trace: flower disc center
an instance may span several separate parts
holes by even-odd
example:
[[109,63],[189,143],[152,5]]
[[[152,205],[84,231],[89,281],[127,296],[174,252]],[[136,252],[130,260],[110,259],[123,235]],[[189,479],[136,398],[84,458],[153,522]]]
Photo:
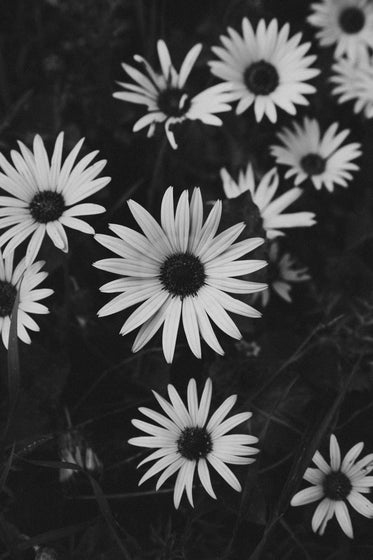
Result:
[[205,274],[204,267],[199,258],[189,253],[178,253],[167,258],[161,267],[160,274],[160,279],[165,289],[173,295],[183,298],[187,296],[196,295],[205,282]]
[[323,485],[325,494],[325,496],[332,500],[339,501],[345,499],[350,494],[352,487],[351,483],[349,479],[343,472],[339,471],[335,471],[330,473],[325,477]]
[[359,32],[363,29],[365,22],[365,16],[364,12],[360,9],[352,6],[347,8],[342,11],[339,17],[339,23],[341,28],[345,33],[350,34],[355,34]]
[[197,460],[201,458],[205,458],[212,450],[212,443],[210,435],[204,428],[196,427],[187,427],[182,432],[177,442],[177,447],[180,454],[188,460]]
[[30,212],[35,221],[42,223],[45,223],[56,220],[61,216],[65,208],[65,202],[63,197],[60,193],[53,191],[39,191],[33,198],[29,206]]
[[301,166],[306,174],[310,176],[322,174],[325,170],[326,166],[326,162],[324,158],[322,158],[319,154],[315,153],[310,153],[304,156],[303,156],[300,162]]
[[5,281],[0,281],[0,317],[10,316],[13,308],[17,293],[17,290],[15,286],[9,282]]
[[168,116],[175,117],[180,117],[184,115],[189,109],[191,105],[190,99],[184,90],[176,88],[167,88],[167,89],[160,91],[158,97],[158,106],[160,110]]
[[275,67],[271,64],[263,60],[261,60],[250,65],[244,72],[244,82],[249,90],[256,95],[267,95],[274,91],[279,84],[279,76]]

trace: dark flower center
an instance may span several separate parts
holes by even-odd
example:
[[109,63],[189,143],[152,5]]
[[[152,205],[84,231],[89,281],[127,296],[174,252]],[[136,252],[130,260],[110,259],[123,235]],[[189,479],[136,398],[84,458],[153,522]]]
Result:
[[42,223],[45,223],[56,220],[61,216],[65,208],[65,204],[63,196],[60,193],[52,191],[39,191],[33,198],[29,206],[30,212],[35,221]]
[[177,442],[177,447],[180,454],[188,460],[197,460],[201,458],[205,458],[212,450],[212,443],[210,435],[204,428],[196,427],[188,427],[183,430]]
[[279,279],[280,275],[280,271],[277,260],[276,262],[270,260],[268,261],[267,272],[267,281],[269,285],[272,285],[275,281]]
[[364,26],[365,22],[365,16],[364,12],[360,9],[356,7],[349,7],[342,11],[339,17],[339,23],[341,28],[345,33],[350,34],[355,34],[362,30]]
[[244,72],[244,82],[249,90],[256,95],[268,95],[276,89],[279,83],[279,76],[275,67],[271,64],[263,60],[251,64]]
[[339,501],[345,499],[350,493],[352,489],[351,483],[349,479],[343,472],[339,471],[335,472],[335,471],[330,473],[326,476],[324,480],[323,485],[325,496],[333,500]]
[[206,277],[204,267],[199,258],[189,253],[180,253],[169,256],[162,265],[160,272],[160,279],[165,289],[173,295],[183,298],[187,296],[196,295],[205,282]]
[[13,308],[17,293],[17,290],[14,285],[9,282],[5,281],[0,281],[0,317],[10,316]]
[[180,117],[184,115],[189,109],[191,105],[190,99],[187,95],[184,90],[176,88],[169,88],[159,92],[158,99],[158,106],[160,110],[168,116],[175,117]]
[[319,154],[315,153],[310,153],[302,157],[300,163],[305,173],[310,176],[318,175],[324,172],[326,167],[326,163],[325,159],[320,156]]

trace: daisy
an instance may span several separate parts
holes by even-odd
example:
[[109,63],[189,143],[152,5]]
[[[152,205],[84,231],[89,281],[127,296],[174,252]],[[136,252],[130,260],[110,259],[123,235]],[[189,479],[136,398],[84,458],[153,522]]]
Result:
[[307,468],[303,478],[314,485],[300,491],[291,500],[291,506],[299,506],[321,500],[314,513],[312,520],[312,531],[324,534],[327,523],[335,514],[338,522],[343,531],[349,538],[353,538],[353,531],[350,517],[347,506],[346,501],[359,513],[368,518],[373,518],[373,504],[361,494],[370,493],[370,488],[373,484],[373,476],[366,476],[373,470],[373,454],[368,455],[356,462],[364,447],[364,442],[358,443],[351,448],[342,461],[340,449],[336,437],[331,434],[330,441],[330,467],[317,450],[312,460],[318,468]]
[[315,214],[310,212],[283,213],[283,211],[300,197],[303,191],[297,186],[273,200],[279,185],[279,178],[276,167],[265,174],[256,186],[256,182],[252,165],[249,163],[245,172],[240,171],[237,184],[229,174],[225,168],[220,171],[224,191],[227,198],[234,198],[247,191],[250,192],[252,199],[258,208],[263,222],[263,226],[269,240],[284,233],[278,228],[307,227],[315,224]]
[[276,106],[293,115],[297,114],[295,105],[308,105],[305,95],[316,92],[315,87],[305,82],[319,74],[319,69],[310,68],[311,64],[316,60],[316,56],[311,55],[305,56],[311,45],[310,43],[301,43],[302,36],[301,32],[289,38],[290,25],[286,24],[279,30],[277,19],[273,19],[267,27],[263,19],[258,23],[255,33],[248,19],[244,18],[242,22],[242,36],[232,28],[228,28],[228,36],[221,36],[222,47],[212,47],[213,51],[221,60],[209,62],[213,74],[229,83],[232,89],[233,100],[239,100],[236,110],[236,114],[241,114],[253,104],[256,119],[259,123],[266,114],[271,122],[276,122],[277,116]]
[[368,119],[373,118],[373,65],[372,60],[365,63],[355,64],[348,60],[340,59],[332,68],[335,74],[331,77],[330,81],[335,84],[332,94],[339,97],[338,101],[339,105],[349,101],[354,101],[354,111],[356,114],[362,112]]
[[99,205],[89,203],[77,204],[110,183],[109,177],[97,178],[107,162],[102,160],[88,166],[98,151],[89,153],[74,166],[75,161],[84,139],[80,139],[61,166],[64,133],[60,132],[56,140],[52,157],[50,163],[42,138],[38,135],[34,136],[33,153],[21,142],[19,142],[20,153],[14,150],[11,153],[13,167],[0,153],[0,166],[4,173],[0,173],[0,187],[12,196],[0,196],[0,228],[8,228],[0,237],[0,247],[5,245],[4,256],[8,256],[22,242],[31,235],[26,252],[26,266],[30,265],[37,255],[45,235],[49,236],[55,246],[63,251],[68,253],[68,241],[64,227],[65,226],[90,234],[94,234],[93,228],[76,216],[104,213],[105,208]]
[[327,47],[335,44],[335,56],[338,58],[345,55],[352,61],[357,61],[366,60],[371,49],[373,49],[373,5],[367,0],[321,0],[323,1],[311,5],[312,13],[308,18],[308,22],[319,29],[316,36],[321,46]]
[[247,434],[235,434],[227,435],[232,429],[251,418],[252,412],[244,412],[225,419],[237,400],[237,395],[229,396],[212,415],[208,421],[212,392],[212,379],[207,379],[199,404],[195,379],[190,379],[187,390],[187,409],[173,384],[168,386],[169,402],[153,391],[154,396],[166,415],[161,414],[149,408],[139,407],[140,412],[158,424],[156,425],[140,420],[132,420],[133,425],[148,435],[130,439],[129,443],[137,446],[157,449],[141,462],[138,467],[150,461],[157,460],[141,479],[139,485],[162,471],[156,486],[157,491],[169,477],[178,472],[174,490],[174,506],[178,509],[184,489],[191,505],[193,506],[193,480],[196,468],[203,487],[212,498],[217,499],[212,486],[208,466],[213,467],[224,480],[236,491],[242,491],[240,483],[227,464],[249,465],[256,460],[247,456],[258,453],[258,449],[249,446],[258,442],[258,438]]
[[124,101],[147,106],[148,112],[135,123],[133,129],[134,133],[149,126],[148,137],[153,135],[157,123],[164,123],[165,131],[170,144],[174,150],[177,146],[172,128],[176,123],[180,123],[186,120],[199,120],[208,125],[221,126],[223,121],[215,114],[230,111],[231,107],[228,103],[231,99],[228,86],[224,84],[215,85],[194,96],[190,94],[186,88],[186,83],[190,73],[202,49],[202,44],[196,44],[187,54],[178,72],[174,69],[167,46],[163,40],[158,40],[157,46],[158,55],[162,73],[156,73],[145,59],[139,55],[134,55],[134,60],[143,67],[143,73],[123,62],[122,66],[126,74],[136,83],[129,83],[117,82],[125,91],[114,92],[113,96]]
[[344,130],[337,133],[339,123],[333,123],[322,136],[317,120],[304,117],[303,124],[294,123],[293,129],[285,128],[276,135],[283,144],[271,146],[270,151],[276,159],[276,163],[285,165],[291,168],[285,173],[285,178],[295,177],[295,185],[299,185],[307,179],[311,180],[314,186],[318,191],[324,185],[329,192],[334,191],[334,185],[338,184],[344,187],[348,187],[348,181],[352,179],[351,171],[359,170],[359,166],[351,162],[362,154],[360,143],[342,144],[351,131]]
[[35,321],[31,318],[30,314],[45,314],[49,313],[48,308],[38,302],[54,293],[52,289],[34,289],[49,275],[45,272],[39,272],[45,263],[43,261],[39,261],[27,267],[24,257],[14,269],[13,264],[13,253],[4,258],[0,250],[0,329],[3,343],[6,349],[8,346],[12,310],[18,293],[19,293],[19,301],[17,317],[17,330],[18,338],[28,344],[32,342],[26,329],[36,331],[40,330]]
[[239,223],[216,235],[221,218],[222,204],[220,200],[215,203],[203,225],[203,205],[200,189],[195,187],[190,202],[187,190],[183,191],[174,214],[173,188],[169,187],[163,197],[161,209],[161,227],[144,208],[132,200],[128,200],[128,206],[144,235],[123,226],[112,224],[108,226],[120,239],[105,235],[96,235],[96,240],[119,256],[94,263],[97,268],[120,275],[119,279],[104,285],[100,290],[108,293],[121,292],[99,311],[99,316],[110,315],[141,303],[125,322],[120,332],[124,335],[141,326],[132,348],[133,353],[140,350],[163,325],[163,352],[168,363],[172,362],[180,319],[183,325],[188,344],[196,357],[201,358],[201,346],[200,335],[218,354],[224,354],[211,325],[210,320],[231,337],[240,339],[242,335],[226,311],[254,318],[260,317],[260,313],[250,306],[226,293],[245,294],[265,289],[266,284],[233,278],[254,272],[267,264],[262,260],[236,260],[259,247],[265,241],[260,238],[253,238],[234,243],[246,227],[244,223]]
[[[269,284],[269,288],[275,292],[279,297],[289,303],[292,303],[291,292],[293,284],[307,281],[311,279],[307,268],[297,266],[296,261],[289,253],[280,254],[278,241],[273,241],[270,246],[269,251],[269,263],[268,268]],[[270,296],[270,290],[268,289],[262,292],[262,302],[264,306],[268,304]]]
[[[102,464],[96,454],[79,433],[75,431],[72,431],[62,435],[60,439],[60,453],[61,461],[76,464],[84,470],[92,474],[99,473],[102,468]],[[65,483],[74,477],[78,471],[67,468],[61,468],[59,472],[59,480],[61,483]]]

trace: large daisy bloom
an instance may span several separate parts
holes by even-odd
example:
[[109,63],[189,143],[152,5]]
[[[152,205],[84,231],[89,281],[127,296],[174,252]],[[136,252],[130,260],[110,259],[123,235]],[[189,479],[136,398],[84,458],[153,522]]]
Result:
[[119,312],[136,304],[142,303],[127,319],[120,332],[124,335],[141,326],[133,344],[132,351],[139,351],[163,325],[163,349],[166,361],[172,363],[179,324],[182,321],[188,345],[196,357],[201,358],[201,336],[211,348],[220,354],[224,354],[211,325],[210,320],[231,337],[241,339],[241,333],[226,311],[253,318],[260,317],[260,313],[250,306],[226,293],[247,294],[265,289],[265,284],[234,278],[257,271],[267,264],[264,260],[239,259],[264,243],[262,238],[247,239],[234,243],[246,227],[244,223],[239,223],[216,235],[221,218],[222,204],[220,200],[215,203],[204,224],[202,199],[199,187],[195,188],[190,201],[187,189],[183,191],[174,214],[173,188],[169,187],[164,195],[161,207],[161,225],[141,206],[133,200],[128,201],[129,209],[142,230],[143,235],[124,226],[110,224],[110,228],[120,239],[105,235],[96,235],[96,240],[119,256],[94,263],[97,268],[119,275],[120,278],[104,285],[100,290],[108,293],[121,292],[98,312],[100,317]]
[[373,66],[372,59],[364,63],[356,64],[348,60],[341,59],[334,64],[332,68],[334,73],[330,79],[335,86],[332,91],[332,94],[338,97],[338,103],[342,104],[346,102],[353,101],[354,105],[353,109],[356,114],[362,112],[368,119],[373,118]]
[[158,424],[152,424],[139,420],[132,420],[133,425],[148,435],[130,439],[129,443],[137,446],[157,449],[141,462],[138,467],[150,461],[156,461],[140,480],[139,485],[162,471],[157,481],[156,490],[160,488],[169,477],[178,472],[174,489],[174,506],[178,509],[184,490],[190,503],[193,507],[193,480],[196,469],[203,486],[210,496],[217,499],[210,480],[209,466],[214,468],[223,479],[236,491],[241,491],[241,485],[227,464],[248,465],[256,460],[248,456],[258,453],[258,449],[250,446],[258,442],[258,438],[247,434],[226,434],[234,428],[250,419],[252,412],[245,412],[226,418],[237,399],[237,395],[229,396],[209,418],[212,390],[211,378],[206,381],[199,403],[195,379],[191,379],[188,384],[187,393],[187,408],[174,386],[168,385],[169,402],[154,391],[153,394],[166,415],[157,412],[148,408],[140,407],[139,411]]
[[285,179],[294,176],[295,185],[299,185],[307,179],[310,179],[314,186],[319,191],[324,185],[328,191],[332,193],[335,184],[347,187],[349,181],[353,178],[351,171],[359,170],[359,166],[352,162],[362,154],[360,143],[353,143],[342,145],[349,134],[349,130],[338,131],[338,123],[334,123],[322,134],[317,120],[304,117],[303,124],[295,123],[293,128],[285,128],[276,135],[283,145],[275,145],[270,147],[270,151],[276,159],[276,163],[286,165],[289,169],[285,175]]
[[13,253],[4,258],[0,250],[0,330],[3,343],[6,349],[8,348],[10,324],[12,311],[18,292],[19,294],[19,300],[17,316],[17,334],[19,339],[28,344],[32,342],[26,329],[33,331],[40,331],[39,327],[30,314],[45,314],[49,313],[48,307],[40,303],[40,300],[47,298],[53,293],[53,289],[42,288],[34,289],[49,275],[45,272],[41,272],[41,269],[45,263],[42,261],[38,261],[27,267],[24,258],[19,262],[17,266],[13,267]]
[[164,123],[166,135],[173,149],[178,148],[172,128],[174,124],[189,120],[200,120],[205,124],[217,126],[222,125],[222,120],[215,114],[230,111],[232,107],[227,103],[232,99],[226,84],[219,84],[208,88],[195,96],[191,96],[186,89],[186,83],[190,73],[202,49],[202,44],[197,44],[187,53],[178,73],[173,65],[167,46],[163,40],[158,40],[157,45],[157,50],[162,73],[155,72],[148,62],[138,54],[134,56],[135,61],[143,66],[143,72],[123,62],[122,68],[134,83],[117,82],[125,91],[114,92],[114,97],[128,102],[147,106],[148,112],[135,123],[133,129],[134,133],[148,126],[148,136],[152,136],[157,123]]
[[299,188],[295,187],[274,199],[276,193],[279,185],[279,178],[276,167],[265,174],[260,181],[256,184],[253,168],[250,162],[246,168],[246,172],[240,171],[237,182],[235,182],[225,168],[220,171],[224,192],[227,198],[234,198],[249,190],[253,201],[258,208],[263,222],[263,227],[269,239],[285,234],[281,231],[282,228],[305,227],[311,226],[315,224],[315,214],[311,212],[305,212],[283,213],[283,211],[300,197],[303,191]]
[[353,529],[346,501],[359,513],[368,518],[373,518],[373,505],[363,494],[370,493],[370,488],[373,484],[373,476],[366,476],[373,470],[373,454],[369,454],[362,459],[356,461],[364,447],[364,443],[360,442],[353,446],[342,460],[340,448],[335,435],[330,436],[330,466],[318,451],[314,454],[313,461],[318,468],[308,468],[304,475],[304,479],[314,485],[297,493],[291,500],[291,506],[299,506],[321,500],[314,513],[312,520],[312,530],[322,535],[329,520],[335,515],[339,524],[343,531],[349,538],[353,538]]
[[267,27],[263,19],[258,23],[255,33],[248,19],[244,18],[242,22],[242,35],[233,29],[228,27],[228,36],[220,36],[223,47],[212,47],[213,51],[221,60],[209,62],[213,74],[230,84],[234,100],[239,100],[236,110],[237,114],[241,114],[253,104],[256,119],[259,123],[265,114],[271,122],[276,122],[277,118],[276,106],[293,115],[297,114],[295,105],[308,105],[305,94],[311,94],[315,92],[315,87],[306,82],[320,73],[316,68],[310,68],[311,64],[316,60],[316,56],[311,55],[305,56],[312,44],[300,42],[303,34],[299,33],[289,38],[290,27],[288,23],[279,29],[277,19],[273,19]]
[[19,142],[20,152],[13,150],[11,154],[13,167],[1,153],[0,156],[0,166],[4,172],[0,174],[0,187],[12,196],[0,196],[0,229],[7,228],[0,236],[0,247],[7,244],[4,250],[5,257],[27,238],[31,236],[26,253],[26,266],[30,265],[37,255],[45,235],[49,236],[55,246],[63,251],[68,253],[68,241],[64,227],[65,226],[93,235],[95,230],[85,222],[77,217],[105,212],[105,208],[100,205],[80,202],[104,187],[111,181],[108,177],[96,178],[106,164],[105,159],[89,165],[98,152],[96,151],[89,153],[74,166],[75,161],[84,139],[79,141],[62,164],[63,135],[61,131],[56,140],[50,163],[42,138],[36,134],[31,152],[23,143]]
[[335,44],[335,56],[338,58],[345,55],[352,61],[359,61],[366,60],[371,49],[373,49],[373,6],[371,2],[367,0],[321,0],[323,1],[311,5],[312,13],[307,19],[311,24],[319,29],[316,34],[316,36],[321,46],[327,47]]

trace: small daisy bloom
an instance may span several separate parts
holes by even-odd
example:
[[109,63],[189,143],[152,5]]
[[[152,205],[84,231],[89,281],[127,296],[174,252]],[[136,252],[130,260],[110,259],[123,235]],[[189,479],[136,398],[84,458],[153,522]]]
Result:
[[338,103],[342,104],[346,102],[354,101],[354,114],[362,112],[367,119],[373,118],[373,64],[372,59],[366,63],[355,64],[348,60],[341,59],[335,63],[332,67],[334,73],[330,80],[335,86],[332,91],[332,94],[338,97]]
[[329,520],[335,515],[339,524],[343,531],[349,538],[353,539],[353,529],[346,501],[359,513],[368,518],[373,518],[373,505],[363,494],[370,493],[370,488],[373,484],[373,476],[366,476],[373,470],[373,454],[368,455],[358,461],[357,459],[364,447],[364,443],[358,443],[351,448],[342,461],[340,448],[335,435],[330,436],[330,466],[318,451],[314,454],[313,461],[318,468],[308,468],[304,475],[304,479],[314,485],[297,493],[291,500],[291,506],[299,506],[321,500],[314,513],[312,520],[312,530],[322,535]]
[[273,241],[270,246],[269,251],[268,276],[269,276],[269,288],[262,292],[262,302],[264,306],[268,304],[270,296],[270,290],[274,291],[282,299],[289,303],[292,303],[291,292],[294,283],[298,283],[305,282],[311,279],[307,268],[297,266],[296,260],[288,253],[280,254],[279,245],[277,241]]
[[371,2],[367,0],[322,0],[322,2],[311,4],[312,14],[307,18],[308,22],[318,29],[316,36],[321,46],[327,47],[335,44],[335,57],[338,58],[344,55],[349,59],[353,61],[359,61],[366,60],[370,51],[373,47],[373,6]]
[[[66,462],[78,465],[81,468],[91,474],[96,474],[100,472],[102,468],[102,464],[96,454],[81,435],[75,431],[73,431],[62,435],[59,442],[60,446],[59,452],[62,462]],[[79,471],[67,468],[61,468],[59,472],[59,482],[64,483],[74,478],[74,477]]]
[[150,468],[140,480],[139,485],[162,471],[157,482],[156,491],[160,488],[169,477],[178,472],[174,489],[174,506],[178,509],[184,490],[192,507],[193,505],[193,480],[196,469],[203,487],[212,498],[217,499],[210,480],[209,466],[214,468],[223,479],[236,491],[242,491],[240,483],[227,464],[248,465],[256,460],[248,456],[258,454],[258,449],[250,446],[259,442],[257,437],[246,434],[228,434],[232,429],[251,418],[252,412],[245,412],[226,418],[238,398],[236,394],[228,397],[212,415],[208,421],[212,392],[212,379],[207,379],[199,404],[196,382],[192,378],[187,385],[187,408],[173,385],[168,385],[169,402],[154,391],[153,394],[166,415],[161,414],[149,408],[139,407],[140,412],[158,424],[152,424],[139,420],[132,420],[133,425],[148,435],[130,439],[129,444],[156,449],[137,466],[156,460],[155,464]]
[[13,264],[13,253],[4,258],[0,250],[0,329],[3,343],[6,349],[8,346],[12,310],[19,291],[19,301],[17,317],[17,330],[18,338],[28,344],[32,342],[26,329],[36,331],[40,330],[35,321],[31,318],[30,314],[45,314],[49,313],[48,308],[38,302],[54,293],[52,289],[34,289],[49,275],[45,272],[41,272],[41,268],[45,264],[42,260],[34,263],[30,266],[26,267],[25,258],[22,259],[14,269]]
[[227,198],[234,198],[249,190],[253,201],[258,208],[263,222],[263,228],[266,232],[268,238],[272,239],[277,236],[284,235],[280,228],[307,227],[315,224],[315,214],[310,212],[305,212],[283,213],[283,211],[300,197],[303,192],[301,188],[295,187],[273,200],[279,185],[279,178],[276,167],[265,174],[256,186],[256,183],[253,168],[249,162],[245,172],[241,171],[239,175],[236,183],[225,168],[220,171],[224,192]]
[[139,55],[134,56],[135,61],[143,67],[143,72],[123,62],[122,67],[126,73],[135,83],[129,83],[117,82],[125,91],[114,92],[114,97],[128,102],[147,106],[148,112],[135,123],[133,129],[134,133],[149,126],[148,137],[153,135],[157,123],[164,123],[166,135],[173,149],[177,149],[177,145],[172,128],[176,123],[180,123],[186,120],[199,120],[208,125],[221,126],[223,121],[215,114],[230,111],[232,107],[227,103],[232,99],[226,84],[219,84],[208,88],[195,96],[191,96],[186,88],[186,83],[190,73],[202,49],[202,44],[195,45],[187,54],[178,72],[174,69],[167,46],[163,40],[158,40],[157,45],[158,55],[162,73],[156,73],[147,61]]
[[307,179],[311,180],[314,186],[319,191],[324,185],[328,191],[333,192],[335,183],[347,188],[349,181],[353,178],[351,171],[359,170],[359,166],[351,162],[362,154],[360,143],[342,144],[351,131],[345,130],[338,132],[338,123],[333,123],[322,136],[319,125],[316,119],[305,118],[302,124],[295,123],[293,128],[285,128],[276,135],[283,145],[275,145],[270,147],[271,154],[275,157],[276,163],[285,165],[291,168],[285,173],[285,178],[295,177],[295,185],[299,185]]
[[105,208],[99,205],[87,203],[79,204],[84,199],[106,186],[110,181],[109,177],[97,178],[107,162],[103,160],[89,166],[97,151],[89,153],[74,166],[75,161],[84,139],[80,140],[61,166],[64,133],[60,132],[56,140],[50,163],[42,138],[38,135],[34,136],[33,153],[23,143],[19,142],[20,153],[14,149],[11,153],[13,166],[0,153],[0,166],[4,173],[0,173],[0,187],[12,196],[0,196],[0,229],[7,228],[0,236],[0,247],[6,245],[3,256],[7,256],[31,234],[26,253],[26,266],[30,265],[36,257],[45,235],[49,236],[55,246],[63,251],[68,253],[68,241],[64,227],[65,226],[90,234],[94,234],[93,228],[77,217],[105,212]]
[[97,268],[120,275],[119,279],[104,285],[100,290],[107,293],[121,292],[98,312],[100,317],[119,312],[136,304],[142,303],[128,318],[121,329],[121,335],[126,334],[141,326],[131,350],[135,352],[141,349],[163,325],[163,350],[167,362],[172,363],[179,324],[181,319],[189,347],[197,358],[201,357],[201,336],[211,348],[220,354],[224,353],[211,326],[210,320],[231,337],[241,339],[241,333],[226,311],[254,318],[262,316],[257,310],[226,293],[247,294],[265,289],[266,284],[233,278],[254,272],[267,264],[264,260],[244,260],[240,258],[260,246],[265,241],[261,238],[253,238],[234,243],[246,227],[244,223],[239,223],[216,235],[221,218],[222,204],[220,200],[215,203],[203,225],[203,205],[200,189],[195,187],[190,202],[187,190],[183,191],[174,214],[173,188],[169,187],[163,198],[161,208],[161,225],[141,206],[133,200],[128,200],[128,206],[144,235],[123,226],[112,224],[108,226],[120,239],[105,235],[96,235],[97,241],[120,257],[107,259],[93,263]]
[[305,82],[319,74],[319,70],[309,66],[317,59],[314,55],[305,56],[311,45],[310,43],[301,43],[302,36],[301,32],[289,38],[290,27],[287,23],[279,30],[277,19],[273,19],[267,27],[264,20],[260,20],[255,33],[248,19],[244,18],[242,24],[242,36],[232,28],[228,28],[228,36],[220,36],[223,47],[212,47],[213,51],[221,60],[208,62],[213,74],[231,85],[233,100],[239,100],[236,110],[236,114],[241,114],[253,104],[256,119],[259,123],[265,114],[271,122],[276,122],[277,118],[276,106],[293,115],[297,114],[295,105],[308,105],[305,95],[315,93],[315,87]]

